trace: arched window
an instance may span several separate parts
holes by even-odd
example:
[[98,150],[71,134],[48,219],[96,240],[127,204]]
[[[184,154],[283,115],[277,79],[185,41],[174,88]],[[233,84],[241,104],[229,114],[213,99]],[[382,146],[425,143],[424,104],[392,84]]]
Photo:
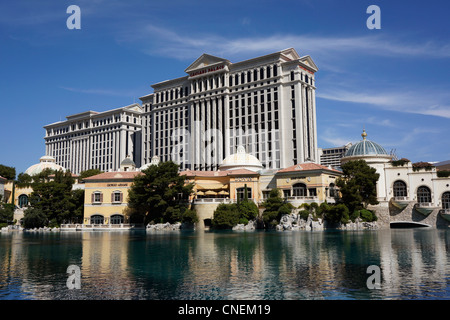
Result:
[[431,203],[431,192],[429,188],[425,186],[422,186],[418,188],[417,193],[417,200],[419,204],[422,203]]
[[296,183],[298,184],[294,184],[292,188],[293,188],[293,196],[299,197],[303,197],[307,196],[307,189],[305,184],[301,183]]
[[450,210],[450,192],[447,192],[443,193],[441,201],[442,203],[442,208],[446,210]]
[[101,215],[92,215],[90,219],[90,223],[93,224],[103,224],[104,222],[104,217]]
[[123,224],[124,222],[124,216],[119,214],[115,214],[110,217],[110,224]]
[[407,188],[406,183],[400,180],[398,180],[394,182],[393,187],[393,191],[394,197],[407,197]]
[[28,206],[28,196],[24,194],[23,194],[19,196],[18,201],[18,206],[21,208],[25,206]]

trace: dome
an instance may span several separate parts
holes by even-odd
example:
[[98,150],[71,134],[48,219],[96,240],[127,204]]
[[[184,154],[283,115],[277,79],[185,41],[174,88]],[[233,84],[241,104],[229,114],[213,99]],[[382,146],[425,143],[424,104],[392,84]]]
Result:
[[372,141],[366,139],[367,135],[367,134],[364,129],[362,134],[363,140],[362,140],[355,144],[350,147],[345,154],[345,157],[358,156],[367,156],[365,155],[375,156],[380,155],[385,156],[389,156],[389,155],[384,148],[380,145]]
[[246,153],[244,146],[239,146],[236,153],[228,156],[223,160],[220,166],[220,169],[223,170],[237,169],[242,168],[254,171],[258,171],[264,168],[261,163],[255,156],[250,154]]
[[25,172],[27,174],[31,176],[41,173],[44,169],[49,169],[57,171],[62,170],[62,171],[66,171],[66,169],[56,163],[56,159],[51,156],[45,155],[40,158],[40,162],[29,167]]
[[136,167],[135,162],[131,159],[130,155],[126,155],[128,156],[120,163],[120,171],[131,171],[135,170]]
[[150,167],[152,165],[158,165],[160,161],[159,157],[155,155],[155,156],[152,157],[151,162],[144,165],[140,168],[141,171],[146,169]]

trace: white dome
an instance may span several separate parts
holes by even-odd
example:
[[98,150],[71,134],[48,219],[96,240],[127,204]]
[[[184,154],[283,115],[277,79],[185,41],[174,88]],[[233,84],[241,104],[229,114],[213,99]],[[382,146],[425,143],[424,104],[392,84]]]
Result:
[[58,171],[60,170],[65,171],[67,170],[61,166],[57,164],[55,158],[46,155],[40,158],[40,162],[29,167],[25,172],[27,174],[31,176],[41,173],[44,169],[50,169]]
[[254,156],[250,154],[246,153],[246,152],[243,146],[239,146],[236,153],[228,156],[223,160],[220,166],[220,169],[223,170],[237,169],[241,168],[256,171],[263,169],[261,162]]
[[155,156],[152,157],[151,162],[144,165],[139,169],[142,171],[148,168],[152,165],[158,165],[160,161],[159,157],[155,155]]

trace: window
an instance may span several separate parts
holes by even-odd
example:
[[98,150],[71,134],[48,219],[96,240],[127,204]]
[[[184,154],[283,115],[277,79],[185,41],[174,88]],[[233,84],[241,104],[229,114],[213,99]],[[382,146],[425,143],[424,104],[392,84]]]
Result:
[[285,190],[283,190],[283,197],[286,198],[290,197],[291,193],[291,190],[287,189]]
[[94,203],[102,203],[103,201],[103,194],[100,192],[94,192],[92,195],[91,202]]
[[450,210],[450,192],[445,192],[442,196],[442,208],[445,210]]
[[424,203],[431,203],[431,192],[429,188],[425,186],[422,186],[418,188],[417,193],[417,199],[419,204]]
[[93,224],[104,224],[104,217],[101,215],[92,215],[90,219],[90,223]]
[[124,216],[119,214],[115,214],[110,217],[110,224],[123,224],[124,222]]
[[394,197],[407,197],[407,190],[406,183],[402,181],[398,180],[399,181],[395,181],[393,185],[393,189]]
[[329,195],[330,197],[334,197],[338,194],[337,193],[336,191],[337,191],[334,183],[330,183],[329,188]]
[[245,188],[238,188],[236,189],[237,199],[242,200],[246,199],[245,198],[245,189],[247,189],[247,198],[250,199],[252,198],[252,189],[247,187],[248,188],[243,187]]
[[111,202],[114,203],[119,203],[123,202],[123,196],[122,192],[118,191],[114,191],[111,196]]
[[306,185],[302,183],[298,183],[293,185],[293,196],[302,197],[303,197],[307,196],[307,192]]
[[20,208],[25,207],[23,206],[28,206],[28,196],[24,194],[23,194],[19,196],[18,200],[18,204]]

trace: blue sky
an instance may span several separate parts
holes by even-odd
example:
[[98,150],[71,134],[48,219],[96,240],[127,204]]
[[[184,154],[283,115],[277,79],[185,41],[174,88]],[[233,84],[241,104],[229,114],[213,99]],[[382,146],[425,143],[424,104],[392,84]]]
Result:
[[[362,129],[366,129],[369,139],[380,143],[388,152],[394,150],[399,158],[404,157],[414,162],[450,160],[450,24],[448,20],[450,1],[430,1],[301,0],[180,1],[54,0],[18,0],[0,2],[0,111],[1,123],[0,146],[0,164],[14,166],[18,175],[45,154],[44,125],[63,120],[69,115],[89,110],[103,111],[139,102],[138,98],[152,92],[150,85],[168,79],[184,76],[184,69],[204,52],[236,62],[293,47],[301,56],[310,55],[319,67],[316,78],[318,145],[324,148],[360,141]],[[381,10],[381,30],[371,30],[366,27],[366,8],[377,4]],[[81,30],[70,30],[66,27],[67,7],[74,4],[81,8]]]

